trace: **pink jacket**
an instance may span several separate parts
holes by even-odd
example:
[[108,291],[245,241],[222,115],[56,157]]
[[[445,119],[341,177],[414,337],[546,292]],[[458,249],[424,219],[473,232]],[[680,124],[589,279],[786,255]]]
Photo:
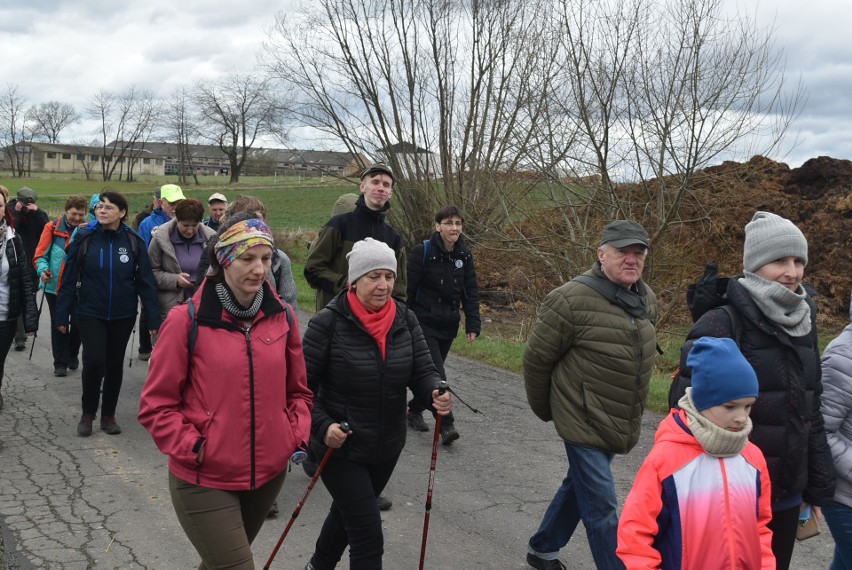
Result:
[[[188,363],[188,347],[191,324],[186,303],[172,309],[160,330],[140,400],[139,422],[150,432],[159,450],[169,456],[169,469],[177,478],[205,487],[227,490],[247,490],[259,488],[284,470],[292,452],[309,440],[312,394],[307,387],[305,366],[297,318],[292,316],[293,331],[289,332],[286,313],[280,299],[264,283],[264,301],[248,332],[243,331],[222,308],[211,283],[206,282],[193,297],[197,315],[197,334],[192,359]],[[203,464],[197,461],[203,443]]]
[[641,569],[775,569],[776,563],[771,547],[771,531],[767,526],[771,518],[770,482],[764,457],[758,448],[750,441],[739,455],[722,459],[706,453],[688,429],[685,412],[673,410],[659,425],[653,447],[641,467],[623,508],[618,527],[618,554],[628,570]]

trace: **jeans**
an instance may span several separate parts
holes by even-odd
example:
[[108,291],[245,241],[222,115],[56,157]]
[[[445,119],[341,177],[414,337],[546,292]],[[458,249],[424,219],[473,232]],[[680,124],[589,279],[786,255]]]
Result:
[[[429,348],[430,353],[441,378],[446,381],[446,376],[444,364],[454,339],[440,339],[426,335],[425,339]],[[450,427],[454,425],[454,416],[452,412],[442,418],[442,426],[446,428]],[[419,414],[426,409],[416,404],[413,398],[408,404],[408,410]],[[433,410],[432,412],[433,418],[437,415]]]
[[101,403],[101,417],[114,416],[123,380],[123,362],[126,349],[135,321],[135,317],[110,321],[88,316],[78,315],[78,327],[83,345],[82,398],[82,413],[96,414],[100,397],[101,384],[103,380],[103,399]]
[[76,299],[72,304],[69,317],[70,321],[67,333],[63,334],[57,330],[55,320],[55,309],[58,295],[49,293],[44,293],[50,313],[51,319],[51,343],[54,368],[67,368],[71,361],[78,357],[81,342],[76,315]]
[[383,543],[382,521],[378,507],[377,498],[389,480],[398,460],[398,455],[389,460],[374,464],[368,464],[351,461],[344,457],[331,455],[322,473],[321,477],[333,500],[330,510],[322,527],[311,562],[316,570],[330,570],[336,567],[347,545],[349,546],[350,570],[378,570],[382,569]]
[[283,485],[286,475],[286,468],[280,474],[261,487],[254,490],[238,491],[228,491],[203,487],[182,480],[169,473],[169,488],[172,501],[179,522],[202,559],[199,570],[210,568],[254,569],[253,556],[250,546],[264,524],[272,504]]
[[834,501],[830,505],[823,507],[822,511],[835,543],[834,558],[829,570],[852,570],[852,508],[843,504]]
[[546,512],[538,530],[529,541],[528,552],[548,561],[558,559],[560,549],[568,543],[581,519],[584,523],[591,551],[597,567],[606,570],[623,569],[624,565],[616,555],[618,519],[615,486],[610,466],[615,454],[564,442],[569,465],[567,474]]

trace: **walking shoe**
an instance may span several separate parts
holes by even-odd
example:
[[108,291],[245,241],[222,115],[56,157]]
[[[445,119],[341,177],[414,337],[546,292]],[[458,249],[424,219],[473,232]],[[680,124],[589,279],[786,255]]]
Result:
[[566,570],[567,567],[558,559],[548,560],[539,557],[531,553],[527,553],[526,560],[531,567],[540,570]]
[[392,500],[385,496],[379,495],[377,498],[378,507],[380,511],[386,511],[392,508]]
[[274,500],[267,515],[267,518],[276,518],[279,513],[279,508],[277,504],[277,500]]
[[429,429],[422,417],[422,412],[411,411],[409,410],[407,414],[407,421],[409,426],[416,431],[425,432],[429,431]]
[[24,351],[26,348],[26,341],[24,340],[22,341],[15,341],[14,350],[17,351]]
[[56,366],[54,372],[54,376],[60,377],[64,377],[67,376],[67,371],[66,367],[60,366]]
[[101,430],[110,435],[120,434],[122,430],[118,424],[117,424],[114,416],[103,416],[101,419]]
[[83,413],[77,427],[77,432],[79,436],[87,437],[91,435],[93,422],[95,418],[95,414],[91,414]]
[[79,358],[77,357],[73,357],[75,358],[72,358],[68,365],[68,369],[69,369],[73,371],[77,370],[79,366]]
[[448,426],[442,426],[440,431],[441,435],[442,444],[446,446],[447,445],[451,445],[453,441],[459,439],[460,435],[452,424]]
[[142,352],[141,350],[138,354],[138,359],[141,361],[149,361],[151,357],[151,352]]

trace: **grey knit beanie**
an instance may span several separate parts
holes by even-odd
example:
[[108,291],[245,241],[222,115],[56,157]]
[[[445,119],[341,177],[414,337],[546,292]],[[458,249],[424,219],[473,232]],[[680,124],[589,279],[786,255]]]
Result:
[[362,276],[369,272],[380,269],[387,269],[397,273],[397,260],[394,252],[386,243],[370,238],[366,238],[355,243],[351,251],[346,255],[348,262],[348,282],[351,286]]
[[789,256],[801,258],[806,266],[808,261],[808,249],[807,240],[801,231],[790,220],[769,212],[757,211],[752,219],[745,227],[745,238],[743,254],[743,267],[745,271],[753,273],[766,264],[777,259]]

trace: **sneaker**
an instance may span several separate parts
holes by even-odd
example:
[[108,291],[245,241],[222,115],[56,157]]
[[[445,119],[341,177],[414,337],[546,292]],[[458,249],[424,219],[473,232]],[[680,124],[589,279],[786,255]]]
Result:
[[441,435],[442,445],[451,445],[453,441],[459,439],[460,435],[452,424],[448,426],[442,426],[440,431]]
[[68,365],[67,369],[74,371],[78,369],[79,367],[79,358],[77,357],[73,357],[75,358],[72,358]]
[[60,377],[64,377],[67,376],[67,368],[62,366],[56,366],[54,370],[54,376]]
[[26,341],[24,340],[22,341],[16,341],[14,346],[14,350],[17,351],[24,351],[26,348]]
[[378,507],[380,511],[386,511],[392,508],[392,500],[385,496],[379,495],[377,498]]
[[540,570],[566,570],[567,567],[558,559],[548,560],[539,557],[531,553],[527,553],[526,560],[531,567]]
[[114,416],[103,416],[101,419],[101,430],[109,435],[113,435],[120,434],[122,430],[116,421]]
[[79,436],[87,437],[92,434],[92,428],[93,422],[95,418],[95,414],[91,414],[83,413],[77,427],[77,432]]
[[149,361],[151,357],[151,352],[144,352],[140,351],[138,354],[138,360],[143,361]]
[[276,518],[279,513],[279,508],[277,504],[277,500],[275,500],[272,504],[268,513],[267,514],[267,518]]
[[416,431],[425,432],[429,431],[429,429],[422,417],[422,412],[411,411],[409,410],[407,414],[407,421],[409,426]]

